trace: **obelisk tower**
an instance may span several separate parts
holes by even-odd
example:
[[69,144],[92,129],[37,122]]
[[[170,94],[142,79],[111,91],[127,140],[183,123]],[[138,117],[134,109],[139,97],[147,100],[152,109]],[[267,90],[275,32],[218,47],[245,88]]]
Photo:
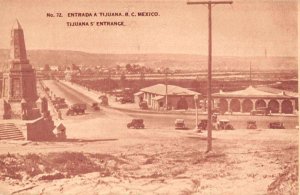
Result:
[[12,118],[18,117],[16,118],[22,117],[28,115],[31,119],[30,114],[35,105],[35,103],[38,98],[37,94],[36,83],[36,78],[35,71],[29,63],[27,57],[23,30],[17,19],[11,31],[11,41],[10,58],[8,62],[8,66],[4,70],[3,74],[2,99],[6,101],[11,107]]
[[23,30],[17,19],[11,31],[11,46],[9,64],[8,69],[5,70],[3,76],[3,89],[2,98],[7,100],[9,102],[19,102],[23,99],[28,102],[35,102],[37,99],[36,80],[35,71],[29,63],[29,59],[28,61],[27,57]]

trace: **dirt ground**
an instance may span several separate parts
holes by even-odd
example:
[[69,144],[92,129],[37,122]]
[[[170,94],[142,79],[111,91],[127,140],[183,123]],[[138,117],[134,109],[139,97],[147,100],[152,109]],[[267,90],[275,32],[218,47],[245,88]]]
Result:
[[[0,193],[5,194],[123,194],[266,194],[297,194],[298,190],[298,130],[289,129],[279,130],[269,130],[265,129],[251,130],[215,131],[213,135],[213,151],[206,154],[206,132],[201,134],[190,131],[161,130],[157,129],[132,130],[112,128],[111,133],[99,131],[85,130],[89,121],[77,123],[77,129],[68,132],[69,140],[65,142],[28,142],[0,141],[0,164],[1,174]],[[106,119],[97,120],[100,123],[111,122]],[[67,126],[74,123],[73,121],[65,122]]]
[[[258,122],[259,128],[255,130],[246,130],[244,126],[249,118],[232,116],[231,120],[240,121],[235,130],[222,131],[218,130],[213,131],[213,152],[206,153],[207,142],[206,137],[208,132],[197,133],[193,130],[174,130],[174,120],[179,116],[159,115],[140,115],[144,120],[146,129],[127,129],[126,124],[134,117],[139,116],[116,110],[101,107],[101,111],[95,112],[88,108],[86,115],[74,116],[63,116],[63,120],[59,122],[54,115],[56,125],[61,122],[66,126],[68,139],[63,142],[37,142],[0,140],[0,194],[44,195],[119,194],[186,194],[236,195],[245,194],[249,195],[266,194],[298,194],[298,130],[288,127],[296,127],[297,117],[276,118],[286,122],[287,129],[264,129],[269,120],[274,120],[274,117],[262,118]],[[88,98],[81,95],[74,91],[54,85],[50,87],[58,96],[64,96],[70,102],[82,101],[89,102]],[[194,119],[189,118],[191,126]]]

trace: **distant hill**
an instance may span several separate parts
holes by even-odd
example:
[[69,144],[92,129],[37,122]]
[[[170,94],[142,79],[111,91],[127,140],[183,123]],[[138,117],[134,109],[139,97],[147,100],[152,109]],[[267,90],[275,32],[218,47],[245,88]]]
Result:
[[[29,50],[27,53],[31,63],[33,65],[37,68],[42,67],[46,64],[59,66],[72,64],[82,65],[111,67],[119,64],[136,63],[154,68],[163,67],[168,67],[172,69],[195,70],[207,70],[207,56],[184,54],[96,54],[77,51],[55,50]],[[297,70],[297,57],[225,57],[213,56],[213,70],[223,70],[244,71],[248,71],[251,63],[253,70]],[[0,64],[2,67],[9,57],[9,50],[0,49]]]

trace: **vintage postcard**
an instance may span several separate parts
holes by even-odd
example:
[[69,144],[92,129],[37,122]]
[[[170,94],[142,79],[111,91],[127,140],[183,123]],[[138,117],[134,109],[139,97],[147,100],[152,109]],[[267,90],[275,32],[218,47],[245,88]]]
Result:
[[52,0],[0,0],[0,194],[32,195],[133,194],[139,195],[150,194],[198,194],[217,195],[298,194],[299,97],[298,90],[298,0]]

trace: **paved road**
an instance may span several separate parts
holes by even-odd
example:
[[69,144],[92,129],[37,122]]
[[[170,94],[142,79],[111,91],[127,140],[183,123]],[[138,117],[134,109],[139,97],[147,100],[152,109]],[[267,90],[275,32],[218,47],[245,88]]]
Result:
[[[188,115],[172,114],[158,113],[160,114],[137,113],[122,111],[118,111],[111,108],[105,108],[101,107],[102,111],[98,112],[93,111],[90,106],[88,106],[87,112],[92,114],[94,117],[98,117],[102,114],[113,115],[125,115],[132,118],[143,118],[145,122],[146,128],[157,129],[173,129],[175,119],[180,118],[184,118],[186,123],[188,127],[193,128],[195,127],[195,116]],[[246,129],[246,121],[251,119],[257,121],[258,127],[263,129],[267,128],[269,121],[281,121],[285,123],[286,128],[295,128],[298,124],[298,118],[294,116],[243,116],[225,115],[221,115],[217,117],[220,119],[229,119],[235,128]],[[45,81],[45,85],[49,87],[52,92],[57,96],[64,97],[69,104],[78,103],[86,103],[90,105],[95,101],[93,99],[84,94],[84,91],[79,92],[64,85],[56,81],[50,80],[49,81]],[[207,117],[204,115],[199,115],[199,121]]]

